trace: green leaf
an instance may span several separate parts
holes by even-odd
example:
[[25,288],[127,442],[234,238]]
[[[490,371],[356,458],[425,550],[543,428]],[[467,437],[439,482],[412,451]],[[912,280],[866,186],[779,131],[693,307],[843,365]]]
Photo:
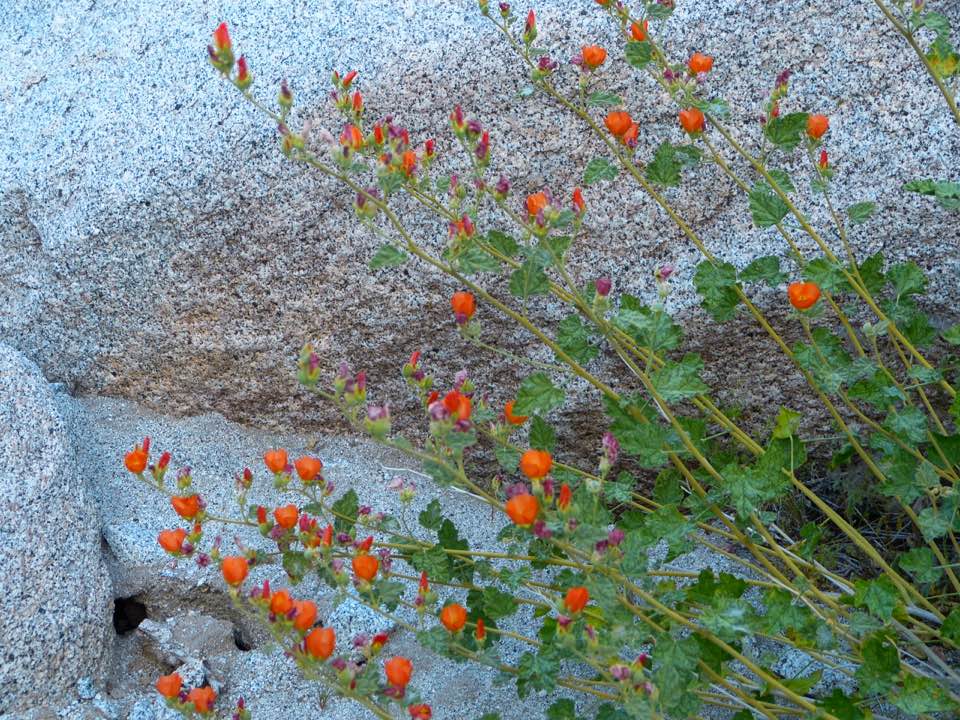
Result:
[[699,378],[703,368],[703,362],[698,354],[687,354],[679,363],[667,361],[663,367],[651,374],[651,382],[657,393],[668,403],[676,402],[696,396],[709,391],[709,387]]
[[760,228],[770,227],[780,223],[790,210],[782,199],[774,194],[766,183],[759,182],[751,190],[749,194],[749,205],[753,220],[755,225]]
[[895,645],[881,634],[875,634],[867,638],[862,645],[861,654],[863,658],[863,663],[856,671],[855,675],[860,687],[860,691],[866,695],[882,694],[888,692],[893,685],[894,680],[900,669],[899,654]]
[[764,282],[772,288],[778,287],[781,283],[785,282],[788,276],[780,271],[780,258],[773,256],[766,256],[755,259],[740,273],[740,280],[743,282]]
[[795,186],[791,178],[787,172],[779,169],[772,169],[767,172],[773,179],[776,186],[786,193],[791,193],[795,191]]
[[903,686],[893,698],[893,704],[902,711],[914,716],[925,713],[933,713],[958,709],[960,706],[952,699],[944,688],[932,678],[924,677],[908,674],[903,679]]
[[549,293],[549,282],[539,258],[532,257],[525,260],[523,264],[512,273],[509,283],[510,292],[515,296],[525,299],[531,296]]
[[950,344],[955,346],[960,345],[960,324],[956,324],[941,333],[941,336]]
[[926,279],[923,272],[915,262],[911,261],[892,266],[887,273],[887,278],[891,282],[899,297],[915,294],[923,293],[926,286]]
[[488,244],[506,256],[511,257],[515,256],[519,250],[519,246],[516,240],[512,237],[500,231],[492,230],[487,233],[486,238]]
[[872,216],[876,209],[876,203],[866,201],[853,204],[847,208],[847,214],[852,225],[858,225],[864,223]]
[[814,282],[823,290],[829,292],[843,291],[850,288],[844,276],[842,266],[831,262],[825,258],[817,258],[807,264],[803,271],[804,279]]
[[516,612],[519,606],[514,597],[510,594],[491,586],[483,588],[482,594],[482,598],[485,615],[495,620],[512,615]]
[[358,497],[355,491],[351,489],[345,493],[333,504],[331,508],[335,516],[335,529],[337,533],[347,532],[351,531],[356,522],[359,506]]
[[622,105],[623,101],[619,96],[613,93],[599,91],[591,94],[587,99],[587,105],[590,107],[612,107]]
[[498,444],[495,449],[495,455],[499,465],[508,473],[512,473],[516,471],[518,466],[520,456],[520,452],[512,448],[506,447]]
[[817,702],[818,707],[834,716],[840,720],[866,720],[866,717],[857,705],[855,701],[856,697],[849,697],[841,688],[834,688],[833,692],[828,696]]
[[635,68],[641,69],[650,63],[652,59],[652,47],[649,41],[635,41],[631,40],[627,44],[625,52],[625,58],[630,65]]
[[420,512],[418,518],[420,525],[426,529],[437,531],[443,520],[442,512],[440,503],[438,499],[434,498],[428,505],[426,509]]
[[917,180],[908,182],[903,186],[905,190],[928,196],[935,197],[944,208],[955,210],[960,209],[960,183],[945,181],[928,180]]
[[559,325],[556,340],[558,345],[579,364],[584,365],[598,355],[600,349],[589,341],[590,333],[589,328],[585,325],[577,314],[570,314]]
[[939,567],[932,551],[926,547],[917,547],[901,555],[899,559],[900,567],[910,573],[918,583],[933,583],[938,581],[943,574],[943,570]]
[[662,142],[655,152],[654,159],[646,166],[646,174],[649,181],[655,184],[668,187],[678,186],[680,182],[680,164],[675,158],[675,152],[673,146],[668,142]]
[[960,606],[955,606],[944,621],[940,631],[942,636],[956,645],[960,647]]
[[552,452],[556,444],[556,434],[552,427],[538,415],[533,417],[531,423],[529,439],[530,448]]
[[603,180],[615,180],[619,173],[619,167],[605,158],[598,157],[590,160],[585,168],[583,180],[584,185],[589,186],[597,183]]
[[694,278],[695,287],[702,298],[702,304],[715,320],[721,322],[732,318],[740,301],[737,291],[738,287],[736,267],[728,263],[719,263],[715,265],[706,260],[698,265]]
[[669,314],[659,308],[653,310],[644,306],[634,296],[624,295],[621,299],[621,310],[614,318],[614,324],[643,345],[654,351],[672,350],[678,347],[682,338],[682,328],[672,320]]
[[574,702],[570,699],[565,699],[556,700],[546,711],[546,716],[548,720],[577,720]]
[[776,418],[774,428],[772,432],[772,437],[776,439],[788,439],[792,436],[796,435],[799,429],[802,414],[791,410],[785,407],[781,407]]
[[872,294],[877,294],[883,289],[886,284],[886,278],[883,270],[885,262],[882,253],[877,252],[859,264],[859,273],[867,290]]
[[672,15],[674,8],[673,3],[667,4],[666,3],[662,4],[648,3],[646,10],[648,19],[659,20],[663,20],[668,18]]
[[628,401],[618,404],[608,398],[604,398],[608,414],[613,420],[610,429],[620,444],[623,452],[636,458],[638,463],[643,467],[654,468],[662,466],[667,460],[666,444],[669,436],[668,430],[658,423],[652,421],[644,423],[632,416],[628,408],[633,408],[635,412],[638,407]]
[[369,264],[370,269],[375,270],[386,267],[398,266],[407,261],[408,257],[403,251],[391,244],[383,244],[377,251]]
[[311,567],[311,562],[301,551],[284,551],[282,559],[282,564],[290,579],[293,584],[299,583],[309,571]]
[[898,602],[898,596],[896,588],[888,577],[884,575],[874,580],[867,581],[863,580],[855,580],[854,587],[853,604],[857,607],[865,607],[875,616],[882,620],[890,620]]
[[430,579],[436,582],[449,582],[452,577],[452,564],[449,557],[440,545],[413,554],[410,559],[411,565],[418,571],[426,573]]
[[951,24],[948,18],[939,13],[933,12],[928,12],[923,15],[921,19],[921,24],[925,27],[935,32],[938,36],[949,37],[951,30]]
[[481,272],[496,272],[500,270],[500,265],[499,261],[475,245],[471,244],[463,249],[456,258],[456,268],[466,275],[471,275]]
[[809,114],[804,112],[786,114],[773,119],[764,125],[764,133],[769,140],[779,148],[785,151],[790,151],[796,148],[800,143],[806,130]]
[[563,404],[565,397],[564,391],[554,386],[549,377],[545,373],[539,372],[531,375],[524,379],[519,389],[513,410],[514,414],[522,415],[545,414]]
[[909,406],[890,411],[883,424],[894,433],[917,445],[926,439],[927,429],[927,419],[925,413],[916,406]]

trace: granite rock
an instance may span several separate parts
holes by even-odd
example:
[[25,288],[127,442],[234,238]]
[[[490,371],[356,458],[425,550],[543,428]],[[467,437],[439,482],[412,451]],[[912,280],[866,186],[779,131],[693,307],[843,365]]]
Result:
[[74,450],[50,388],[37,366],[18,352],[0,342],[0,554],[0,635],[3,639],[0,654],[0,714],[58,698],[72,690],[81,676],[101,677],[105,674],[110,653],[112,597],[110,582],[100,555],[99,518],[76,469]]
[[[0,96],[5,128],[0,156],[0,336],[32,357],[49,376],[78,392],[128,397],[169,413],[190,415],[214,410],[234,420],[270,427],[336,430],[334,410],[312,402],[294,383],[293,361],[303,341],[315,341],[328,375],[344,360],[368,368],[373,396],[404,410],[397,370],[412,349],[421,348],[446,383],[463,366],[509,397],[518,378],[514,369],[457,341],[449,315],[450,282],[427,269],[366,270],[379,241],[356,227],[348,194],[281,158],[273,128],[215,75],[204,59],[209,33],[221,19],[231,22],[235,43],[250,58],[257,88],[269,99],[286,76],[297,94],[297,123],[310,116],[318,127],[337,128],[326,104],[328,71],[356,68],[371,116],[395,115],[417,141],[437,134],[443,170],[456,167],[445,118],[458,101],[493,131],[492,166],[512,178],[518,195],[547,186],[565,197],[598,149],[579,125],[552,106],[516,97],[526,80],[472,0],[433,2],[373,0],[344,7],[330,3],[142,0],[122,4],[48,0],[0,10]],[[904,42],[882,21],[872,4],[849,0],[815,6],[790,0],[683,0],[664,28],[665,43],[679,57],[696,48],[717,57],[709,85],[730,99],[734,123],[747,143],[758,139],[757,113],[777,73],[787,66],[795,72],[784,110],[809,109],[832,116],[827,146],[837,171],[836,194],[844,205],[873,199],[879,212],[851,236],[857,251],[915,260],[931,272],[931,308],[946,321],[957,313],[951,297],[960,267],[956,216],[898,188],[907,178],[948,177],[960,164],[960,137],[939,95]],[[698,254],[649,198],[625,183],[588,190],[589,220],[574,253],[573,272],[581,282],[609,273],[616,287],[653,300],[652,270],[666,261],[678,266],[670,307],[686,316],[691,348],[706,350],[709,380],[728,389],[722,399],[763,416],[800,382],[766,360],[775,348],[747,317],[720,328],[702,317],[690,282]],[[752,229],[745,199],[715,168],[703,167],[669,196],[718,256],[739,265],[785,248],[775,231]],[[618,47],[614,29],[590,1],[544,0],[537,4],[541,44],[563,61],[587,41]],[[616,50],[602,76],[628,100],[643,129],[641,160],[664,138],[680,139],[673,109],[654,86],[621,63]],[[483,310],[488,336],[524,353],[530,344],[526,335]],[[412,215],[410,229],[431,248],[443,243],[444,226]],[[592,421],[572,413],[564,418],[574,438]],[[782,306],[782,294],[767,291],[756,299],[763,308]],[[821,207],[804,204],[823,233],[830,230]],[[944,2],[939,9],[960,25],[960,6]],[[533,301],[533,313],[552,322],[556,311]],[[802,165],[787,164],[801,188],[808,183]],[[503,221],[485,216],[481,230]]]

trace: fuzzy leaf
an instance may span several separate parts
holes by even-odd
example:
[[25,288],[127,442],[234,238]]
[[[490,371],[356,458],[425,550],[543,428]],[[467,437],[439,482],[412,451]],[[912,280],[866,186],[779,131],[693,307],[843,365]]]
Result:
[[641,69],[650,63],[652,59],[652,47],[649,41],[631,41],[626,44],[625,57],[628,63],[635,68]]
[[702,304],[715,320],[721,322],[732,318],[740,301],[737,291],[738,286],[736,268],[728,263],[720,263],[715,265],[707,261],[703,261],[699,264],[694,277],[694,284],[702,299]]
[[513,410],[514,414],[527,415],[546,413],[563,404],[565,397],[564,391],[554,386],[549,377],[545,373],[539,372],[531,375],[524,379],[519,389]]
[[585,186],[589,186],[594,184],[603,180],[615,180],[619,173],[619,167],[605,158],[598,157],[590,160],[585,168],[583,180]]
[[773,119],[764,126],[764,133],[769,140],[779,148],[785,151],[791,151],[799,145],[806,130],[809,114],[804,112],[786,114]]
[[780,258],[773,256],[766,256],[755,259],[740,273],[740,280],[743,282],[764,282],[772,288],[778,287],[781,283],[785,282],[788,276],[780,270]]
[[383,244],[377,251],[369,264],[370,269],[375,270],[386,267],[392,267],[401,265],[407,261],[408,257],[402,250],[390,244]]
[[510,292],[515,296],[525,299],[531,296],[545,294],[549,291],[549,282],[539,258],[533,257],[526,259],[523,264],[512,273],[509,283]]
[[703,362],[699,355],[693,354],[686,354],[680,363],[668,361],[663,367],[652,374],[651,379],[654,388],[666,402],[671,403],[681,401],[709,391],[709,387],[699,378],[703,368]]
[[774,193],[766,183],[760,182],[753,187],[749,194],[749,205],[754,224],[760,228],[770,227],[780,223],[790,210],[784,201]]
[[600,348],[590,342],[589,329],[581,320],[579,315],[571,314],[564,319],[558,326],[558,332],[556,340],[560,347],[578,363],[582,365],[587,363],[598,355]]
[[847,208],[847,214],[852,225],[856,225],[864,223],[872,216],[876,209],[876,203],[866,201],[853,204]]

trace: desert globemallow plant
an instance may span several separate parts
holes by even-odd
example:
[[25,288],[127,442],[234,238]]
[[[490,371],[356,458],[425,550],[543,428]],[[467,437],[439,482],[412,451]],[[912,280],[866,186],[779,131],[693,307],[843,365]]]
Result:
[[[337,407],[353,428],[413,457],[438,486],[463,489],[491,507],[501,521],[500,549],[472,548],[435,499],[411,527],[335,489],[324,477],[321,459],[265,450],[266,484],[290,496],[280,508],[255,504],[259,475],[246,468],[238,477],[238,515],[210,515],[187,469],[167,482],[168,454],[152,465],[146,440],[125,458],[129,472],[171,498],[171,524],[157,539],[170,556],[220,570],[230,601],[258,618],[304,674],[381,718],[434,717],[426,692],[430,682],[382,636],[345,642],[334,627],[316,627],[318,607],[293,589],[308,574],[322,579],[335,599],[354,598],[414,634],[426,648],[455,660],[493,667],[524,699],[534,692],[558,693],[547,718],[688,718],[715,709],[735,718],[950,718],[960,710],[960,493],[960,407],[956,387],[960,325],[938,331],[920,307],[927,280],[918,265],[856,256],[850,238],[877,208],[864,200],[840,206],[831,182],[844,168],[830,163],[830,117],[790,102],[790,72],[779,73],[760,111],[763,147],[751,146],[711,77],[723,48],[672,58],[657,41],[658,24],[670,16],[674,3],[596,1],[622,37],[615,48],[589,44],[571,51],[540,45],[536,12],[478,3],[512,50],[532,101],[560,106],[603,148],[585,167],[581,187],[545,188],[522,198],[492,165],[493,135],[459,106],[450,108],[450,141],[412,138],[389,108],[371,110],[359,91],[357,72],[333,73],[331,98],[339,119],[335,134],[297,129],[293,93],[284,81],[274,104],[257,97],[249,63],[235,52],[226,24],[216,29],[208,55],[215,70],[278,129],[281,153],[351,191],[356,220],[384,242],[370,261],[375,270],[415,262],[450,278],[450,334],[513,360],[529,372],[517,387],[483,387],[415,352],[399,371],[419,405],[424,440],[416,444],[395,430],[387,402],[371,403],[366,376],[343,365],[334,378],[321,377],[318,352],[307,343],[298,358],[298,378],[316,397]],[[625,184],[639,187],[703,257],[693,279],[704,309],[719,324],[743,312],[763,329],[777,353],[768,361],[796,369],[836,432],[811,456],[799,413],[786,406],[772,412],[765,432],[742,424],[713,397],[700,356],[683,352],[683,332],[664,305],[675,269],[665,265],[651,278],[658,300],[649,305],[617,289],[617,277],[585,277],[570,269],[594,198]],[[741,192],[742,213],[782,237],[786,257],[758,257],[741,269],[717,257],[671,196],[707,163],[717,166]],[[878,546],[858,514],[847,514],[809,483],[811,467],[820,461],[870,477],[870,500],[899,518],[898,541]],[[606,411],[592,458],[562,448],[548,418],[565,403],[568,380],[586,385]],[[630,109],[638,101],[605,88],[605,71],[624,64],[636,71],[636,88],[657,87],[678,122],[673,137],[652,147]],[[213,692],[165,675],[156,685],[171,706],[189,717],[216,712]],[[515,325],[554,356],[550,364],[500,348],[483,325],[493,316]],[[225,554],[207,528],[220,522],[241,523],[260,533],[263,545]],[[677,571],[668,564],[699,545],[739,568],[737,574]],[[291,587],[248,587],[248,569],[273,557],[281,559]],[[411,208],[445,222],[444,237],[416,237],[405,215]],[[785,678],[770,659],[798,650],[819,670]],[[755,300],[764,285],[775,290],[786,311],[773,320]],[[565,312],[559,323],[536,316],[526,300],[540,295]],[[436,173],[435,158],[448,152],[462,157],[458,174]],[[809,192],[781,166],[802,158]],[[821,228],[801,207],[821,203],[830,224]],[[513,664],[499,651],[506,640],[527,648]],[[522,631],[505,628],[522,609],[533,618]],[[821,689],[827,669],[843,679],[843,687]],[[838,566],[832,546],[858,561]],[[614,370],[597,358],[602,350],[620,363]],[[415,491],[400,480],[396,488],[407,502]],[[223,713],[249,717],[243,702]],[[495,478],[484,467],[491,456],[500,466]],[[788,522],[787,507],[807,522]]]

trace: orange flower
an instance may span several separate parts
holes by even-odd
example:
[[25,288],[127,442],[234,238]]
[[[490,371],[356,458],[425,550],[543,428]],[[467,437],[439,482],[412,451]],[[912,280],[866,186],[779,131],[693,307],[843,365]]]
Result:
[[679,122],[684,131],[691,134],[702,132],[705,128],[705,117],[702,111],[694,106],[680,111],[679,116]]
[[541,191],[527,196],[526,201],[526,208],[529,216],[534,217],[538,215],[540,211],[545,210],[549,205],[549,200],[545,192]]
[[645,20],[641,23],[633,22],[630,29],[632,38],[638,42],[642,42],[648,40],[648,34],[649,22]]
[[631,146],[635,145],[638,139],[639,127],[637,123],[633,122],[621,138],[623,143]]
[[560,488],[557,500],[557,508],[563,512],[569,508],[572,498],[572,491],[568,483],[563,483]]
[[202,713],[206,713],[211,711],[216,700],[217,696],[213,688],[209,686],[198,688],[194,688],[188,693],[186,703],[192,703],[196,712]]
[[632,118],[629,113],[622,111],[613,111],[606,116],[605,120],[605,124],[608,129],[614,136],[621,137],[630,129],[633,122]]
[[355,113],[360,113],[363,109],[363,101],[361,93],[357,90],[352,97],[352,108]]
[[196,494],[188,496],[171,496],[171,504],[176,513],[181,517],[185,519],[193,519],[200,511],[200,497]]
[[295,505],[291,504],[278,508],[274,512],[274,516],[276,523],[285,529],[289,530],[295,527],[299,518],[299,510]]
[[406,150],[402,156],[402,166],[404,174],[408,177],[412,175],[416,167],[417,161],[417,156],[414,150]]
[[514,496],[508,500],[505,507],[505,511],[514,523],[519,526],[530,526],[535,521],[539,511],[539,503],[536,497],[525,493]]
[[713,57],[697,52],[691,56],[688,62],[688,66],[691,73],[696,74],[709,72],[712,68],[713,62]]
[[530,449],[524,452],[520,460],[520,468],[524,475],[531,479],[540,479],[546,477],[549,473],[552,467],[552,458],[549,452],[541,450]]
[[322,461],[316,457],[304,456],[299,458],[295,461],[294,465],[299,476],[304,483],[310,483],[319,475],[323,467]]
[[348,89],[358,74],[358,70],[351,70],[343,77],[342,82],[342,86],[344,89]]
[[456,415],[457,420],[468,420],[472,412],[472,403],[469,397],[454,389],[446,395],[443,400],[443,404],[446,409],[451,415]]
[[313,625],[316,620],[317,614],[317,608],[315,603],[309,600],[298,600],[293,603],[295,614],[293,621],[294,627],[301,632],[307,632]]
[[515,404],[515,400],[510,400],[505,404],[504,415],[508,423],[517,426],[523,425],[528,420],[528,416],[516,415],[513,414],[513,409]]
[[807,124],[807,134],[814,139],[819,139],[829,130],[829,118],[821,114],[813,114],[808,117]]
[[418,594],[424,595],[428,593],[430,589],[428,577],[426,572],[422,570],[418,586]]
[[564,599],[564,605],[571,614],[577,614],[583,610],[589,600],[589,592],[587,588],[582,586],[573,587],[568,590]]
[[466,608],[456,603],[445,606],[440,614],[440,621],[449,632],[454,633],[459,632],[464,627],[467,617]]
[[599,46],[593,45],[582,47],[582,56],[584,64],[588,69],[593,70],[602,65],[606,61],[607,53],[605,49]]
[[794,282],[789,285],[787,291],[789,300],[793,307],[799,310],[806,310],[813,306],[819,299],[821,292],[818,286],[812,282]]
[[478,643],[484,642],[486,635],[485,624],[483,618],[478,618],[476,623],[475,634],[475,638]]
[[321,541],[323,545],[328,547],[332,545],[333,533],[333,526],[330,524],[328,524],[323,532]]
[[222,22],[216,29],[213,34],[214,45],[218,51],[230,48],[232,43],[229,33],[228,27],[226,22]]
[[396,656],[385,662],[384,667],[386,677],[388,681],[393,687],[400,688],[404,688],[409,684],[413,670],[413,666],[410,660],[401,656]]
[[412,720],[431,720],[432,716],[432,710],[430,705],[422,703],[421,704],[411,705],[408,707],[408,711]]
[[221,571],[224,578],[227,583],[233,586],[239,586],[245,579],[249,572],[249,564],[246,558],[242,556],[228,556],[223,559],[221,565]]
[[475,298],[471,292],[461,291],[453,294],[451,301],[451,307],[455,315],[460,316],[464,316],[468,320],[472,317],[476,310],[476,303]]
[[287,590],[279,590],[272,594],[269,605],[271,613],[278,616],[285,616],[293,609],[294,605],[292,598]]
[[174,698],[178,696],[182,686],[182,679],[180,675],[176,673],[161,676],[157,679],[155,686],[160,695],[167,698]]
[[136,445],[133,451],[126,454],[124,460],[126,468],[131,472],[135,474],[140,474],[146,469],[148,461],[149,445],[149,438],[146,437],[142,445]]
[[581,188],[578,187],[574,189],[572,196],[572,204],[577,214],[581,214],[585,211],[586,207]]
[[182,546],[187,534],[183,528],[170,530],[163,530],[158,535],[158,542],[165,551],[172,553],[180,553]]
[[367,582],[371,582],[375,578],[379,568],[379,561],[374,556],[363,554],[353,558],[352,563],[352,567],[354,572],[357,577]]
[[245,87],[249,86],[251,82],[248,66],[245,56],[241,56],[237,61],[237,73],[236,80],[241,89],[245,89]]
[[308,653],[315,658],[325,660],[331,656],[335,649],[336,639],[335,631],[329,627],[316,628],[309,633],[305,639],[305,647]]
[[264,461],[269,470],[275,473],[282,473],[288,464],[288,456],[286,450],[282,449],[272,449],[264,452]]
[[359,128],[354,125],[348,125],[345,129],[340,138],[341,145],[351,147],[355,150],[359,150],[363,145],[363,136]]

